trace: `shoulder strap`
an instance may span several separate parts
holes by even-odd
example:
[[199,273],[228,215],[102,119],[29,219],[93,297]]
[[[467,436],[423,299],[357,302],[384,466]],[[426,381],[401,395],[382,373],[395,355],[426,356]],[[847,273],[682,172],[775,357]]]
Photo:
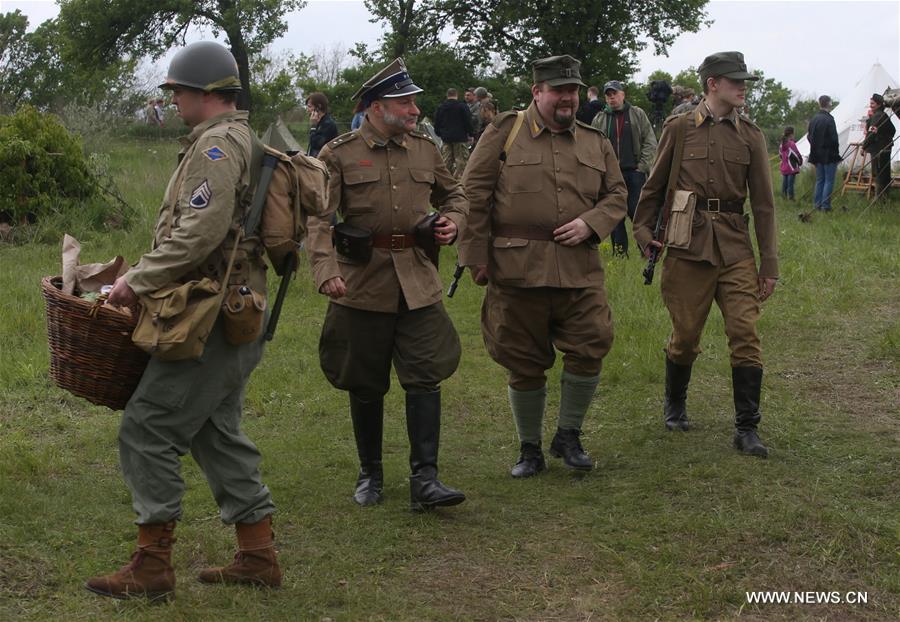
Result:
[[684,148],[686,129],[686,125],[691,114],[683,114],[676,119],[675,124],[676,137],[669,174],[666,195],[669,200],[674,192],[681,166]]
[[524,122],[525,112],[523,111],[517,111],[514,123],[506,139],[502,152],[504,156],[501,160],[505,161],[505,156],[511,147],[521,128]]

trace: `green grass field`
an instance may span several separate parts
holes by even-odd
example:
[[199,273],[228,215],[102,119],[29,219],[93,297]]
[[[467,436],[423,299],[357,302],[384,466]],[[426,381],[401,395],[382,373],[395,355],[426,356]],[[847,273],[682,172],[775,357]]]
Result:
[[[465,348],[460,370],[444,385],[441,479],[469,494],[465,505],[424,515],[409,513],[403,395],[396,383],[388,397],[385,440],[386,502],[376,508],[359,509],[350,500],[357,467],[345,395],[329,387],[318,366],[317,346],[326,300],[314,292],[305,264],[290,293],[279,332],[249,384],[244,428],[262,451],[264,477],[277,503],[276,534],[286,584],[279,592],[202,586],[193,575],[208,563],[230,560],[234,532],[222,525],[201,473],[189,457],[182,462],[188,488],[174,558],[179,583],[176,600],[164,606],[99,598],[82,589],[86,577],[112,571],[127,560],[136,540],[129,495],[119,473],[116,438],[120,414],[74,397],[51,384],[40,277],[60,273],[61,226],[48,221],[31,234],[33,243],[0,246],[0,606],[0,620],[684,620],[896,620],[900,615],[900,271],[900,202],[868,208],[859,197],[835,200],[836,211],[803,225],[796,216],[811,203],[778,203],[782,277],[760,323],[766,362],[761,433],[772,453],[767,461],[740,456],[731,448],[732,412],[728,359],[721,315],[711,312],[687,404],[696,428],[688,434],[668,434],[662,425],[663,353],[669,323],[657,286],[642,285],[640,258],[611,259],[608,245],[602,248],[617,336],[585,425],[584,445],[598,464],[594,473],[576,478],[554,461],[548,474],[518,482],[507,476],[519,449],[506,398],[505,373],[485,354],[479,330],[481,291],[467,277],[448,306]],[[68,224],[83,245],[82,262],[105,261],[120,253],[133,263],[149,245],[156,210],[177,151],[173,143],[133,140],[110,146],[110,163],[123,194],[138,213],[127,230],[94,231]],[[866,604],[750,604],[745,592],[766,591],[866,593]],[[559,394],[559,362],[551,376],[545,443],[551,436]],[[442,271],[447,282],[455,252],[445,250]],[[810,179],[802,178],[797,191],[808,196]]]

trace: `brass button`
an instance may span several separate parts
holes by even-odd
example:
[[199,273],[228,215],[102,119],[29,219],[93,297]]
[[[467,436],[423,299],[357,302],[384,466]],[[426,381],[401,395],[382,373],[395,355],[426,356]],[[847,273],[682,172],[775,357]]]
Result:
[[390,166],[390,170],[395,170],[396,167],[394,166]]
[[560,187],[558,187],[557,190],[557,192],[562,192],[562,188]]
[[715,180],[713,179],[709,179],[709,183],[715,183]]
[[558,166],[556,169],[556,172],[560,172],[561,170],[560,166],[559,168]]
[[394,211],[398,211],[399,210],[399,206],[394,206]]
[[397,189],[397,186],[396,185],[392,185],[392,189],[395,190]]
[[714,164],[715,162],[715,160],[714,159],[710,159],[709,162],[710,164]]

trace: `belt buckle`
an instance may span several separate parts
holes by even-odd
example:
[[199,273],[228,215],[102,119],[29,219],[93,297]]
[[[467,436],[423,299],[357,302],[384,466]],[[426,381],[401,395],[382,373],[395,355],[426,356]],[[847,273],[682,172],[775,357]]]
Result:
[[[721,210],[720,203],[720,199],[716,198],[711,199],[707,199],[707,211],[715,213],[719,213]],[[715,204],[715,209],[713,209],[713,204]]]
[[401,234],[395,234],[391,235],[390,246],[390,251],[401,251],[405,249],[405,235]]

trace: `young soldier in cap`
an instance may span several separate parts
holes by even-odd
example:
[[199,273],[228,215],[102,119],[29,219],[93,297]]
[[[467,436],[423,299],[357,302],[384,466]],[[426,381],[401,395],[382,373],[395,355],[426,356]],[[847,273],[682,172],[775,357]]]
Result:
[[[660,209],[669,209],[670,201],[665,196],[673,158],[682,158],[673,189],[693,192],[697,202],[688,246],[668,249],[663,266],[661,293],[671,316],[673,328],[666,347],[665,425],[670,430],[687,430],[686,396],[693,363],[699,353],[701,334],[713,299],[723,314],[731,355],[732,377],[736,415],[734,446],[743,453],[764,457],[768,454],[757,433],[762,372],[761,348],[756,326],[762,303],[773,293],[778,273],[774,202],[765,138],[758,127],[734,110],[744,104],[746,81],[759,79],[748,72],[741,52],[723,52],[706,57],[699,70],[705,96],[694,111],[669,118],[662,133],[657,161],[643,190],[634,223],[634,235],[645,254],[662,243],[653,239],[653,229]],[[748,230],[749,216],[742,212],[748,193],[760,255],[758,270]],[[681,132],[682,153],[674,153]]]
[[[624,84],[617,80],[611,80],[604,85],[606,105],[593,119],[591,124],[609,138],[618,159],[620,168],[628,190],[627,209],[627,216],[633,220],[635,211],[641,191],[655,159],[657,146],[656,136],[646,113],[640,108],[631,105],[625,98]],[[612,232],[611,240],[614,255],[628,256],[628,237],[624,217]]]
[[413,83],[401,59],[397,59],[364,84],[353,97],[362,99],[367,115],[359,130],[338,137],[319,153],[330,172],[330,206],[344,221],[334,229],[335,245],[330,228],[330,215],[310,222],[309,251],[316,285],[330,300],[320,341],[320,362],[327,379],[336,387],[349,392],[351,416],[361,465],[353,501],[364,506],[379,503],[383,496],[382,442],[383,398],[389,388],[391,361],[406,393],[406,418],[410,447],[410,494],[412,510],[463,503],[465,494],[442,484],[436,477],[441,413],[440,383],[455,372],[461,355],[460,340],[441,302],[442,288],[436,268],[413,233],[434,204],[442,210],[424,244],[450,245],[464,222],[468,207],[461,186],[450,174],[429,135],[414,131],[419,113],[414,96],[423,90]]
[[[171,550],[185,486],[180,474],[180,457],[189,451],[203,470],[219,506],[222,521],[236,526],[239,553],[231,565],[201,571],[199,579],[208,583],[249,583],[274,587],[281,584],[281,573],[276,560],[271,522],[274,507],[269,490],[260,480],[260,452],[240,429],[245,385],[262,356],[263,340],[235,346],[226,341],[220,315],[199,360],[168,361],[152,358],[125,410],[119,434],[119,452],[124,477],[130,489],[139,528],[138,549],[130,563],[113,574],[90,579],[86,587],[95,593],[120,598],[135,596],[162,597],[174,593],[175,577],[171,562]],[[137,305],[138,295],[151,293],[166,285],[206,277],[221,281],[242,219],[252,199],[251,176],[251,137],[247,112],[234,108],[240,85],[237,65],[229,50],[214,42],[198,42],[185,47],[173,57],[163,89],[170,89],[180,117],[192,130],[186,139],[159,213],[153,249],[114,284],[108,302],[125,306]],[[244,285],[265,294],[266,274],[258,238],[243,241],[237,246],[244,259],[232,269],[228,285]]]
[[490,356],[509,371],[509,398],[521,445],[520,459],[510,473],[517,478],[530,477],[546,469],[542,448],[542,427],[546,398],[546,370],[554,365],[556,348],[562,352],[564,364],[558,425],[550,450],[570,468],[589,471],[594,465],[580,443],[581,425],[598,384],[602,360],[611,347],[613,337],[611,313],[607,303],[597,241],[608,235],[625,214],[626,188],[609,141],[597,130],[576,120],[580,82],[579,61],[565,54],[533,62],[533,102],[526,111],[500,114],[486,129],[471,158],[463,180],[470,203],[469,223],[460,244],[460,264],[470,266],[476,284],[488,286],[482,309],[482,333]]

